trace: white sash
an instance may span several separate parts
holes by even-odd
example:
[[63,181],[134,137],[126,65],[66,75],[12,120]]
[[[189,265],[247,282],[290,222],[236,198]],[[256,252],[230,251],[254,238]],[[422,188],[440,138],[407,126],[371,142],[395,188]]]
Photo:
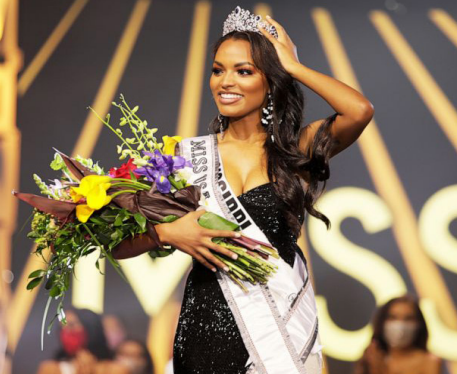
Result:
[[[218,281],[239,328],[243,341],[250,356],[247,365],[253,362],[248,373],[271,374],[298,373],[317,374],[321,373],[322,357],[318,334],[318,320],[313,288],[308,276],[306,264],[297,252],[293,269],[282,259],[268,258],[278,266],[278,271],[270,279],[267,285],[253,285],[247,282],[244,284],[250,293],[246,294],[223,272],[217,272]],[[208,210],[240,225],[245,234],[260,241],[269,242],[265,235],[248,214],[231,189],[225,177],[215,134],[188,138],[179,143],[179,154],[192,162],[193,172],[188,182],[199,186],[208,203]]]

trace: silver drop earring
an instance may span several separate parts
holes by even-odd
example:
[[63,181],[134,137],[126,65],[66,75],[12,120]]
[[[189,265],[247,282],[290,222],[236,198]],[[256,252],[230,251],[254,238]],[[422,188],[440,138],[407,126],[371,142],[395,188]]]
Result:
[[268,96],[267,103],[267,107],[262,109],[262,117],[261,122],[264,127],[270,135],[271,137],[272,142],[274,142],[273,127],[273,110],[274,112],[272,95],[269,91]]
[[223,118],[221,114],[219,114],[218,117],[219,124],[221,136],[221,140],[223,140],[224,136],[223,123]]

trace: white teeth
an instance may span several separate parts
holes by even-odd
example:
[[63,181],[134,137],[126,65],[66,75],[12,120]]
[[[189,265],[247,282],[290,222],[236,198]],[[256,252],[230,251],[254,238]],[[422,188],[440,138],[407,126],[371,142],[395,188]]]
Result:
[[239,98],[243,96],[241,95],[235,94],[231,94],[221,93],[221,97],[224,98],[228,99]]

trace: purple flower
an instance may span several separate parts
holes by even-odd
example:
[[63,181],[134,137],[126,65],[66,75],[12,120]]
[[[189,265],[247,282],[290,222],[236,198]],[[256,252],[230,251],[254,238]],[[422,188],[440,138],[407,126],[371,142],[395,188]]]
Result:
[[143,151],[143,154],[149,156],[148,165],[142,167],[135,170],[135,173],[142,175],[149,181],[154,182],[160,176],[167,177],[175,171],[181,169],[185,167],[192,167],[192,164],[183,157],[179,156],[170,156],[172,155],[161,154],[159,150],[155,150],[154,153]]
[[186,167],[192,167],[192,166],[191,162],[187,160],[183,157],[179,156],[172,156],[173,160],[173,171],[174,171],[185,168]]
[[165,175],[161,175],[155,180],[157,188],[161,193],[169,193],[171,189],[171,184],[167,177],[163,176]]

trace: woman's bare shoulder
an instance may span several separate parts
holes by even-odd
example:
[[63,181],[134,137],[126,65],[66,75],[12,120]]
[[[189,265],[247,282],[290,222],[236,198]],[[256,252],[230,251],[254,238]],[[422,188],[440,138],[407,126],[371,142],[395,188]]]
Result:
[[441,372],[442,364],[442,359],[439,357],[429,352],[424,352],[422,356],[422,360],[423,373],[432,374],[438,374]]
[[60,374],[59,363],[58,361],[51,360],[48,360],[41,362],[38,369],[37,374]]
[[97,363],[95,374],[129,374],[129,370],[125,367],[113,361],[108,361],[104,360]]

